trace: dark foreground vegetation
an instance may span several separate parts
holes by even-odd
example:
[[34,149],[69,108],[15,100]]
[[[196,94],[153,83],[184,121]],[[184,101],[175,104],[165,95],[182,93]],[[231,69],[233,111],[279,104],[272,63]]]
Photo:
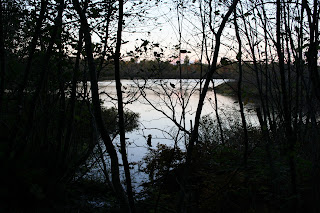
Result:
[[[1,211],[8,212],[76,212],[80,209],[84,211],[91,211],[88,207],[91,197],[104,199],[103,201],[109,200],[108,204],[112,205],[112,198],[109,194],[110,186],[98,179],[92,181],[84,176],[94,168],[96,161],[102,157],[101,142],[97,139],[96,130],[93,126],[92,109],[90,102],[83,100],[75,101],[72,121],[70,121],[70,114],[61,117],[58,98],[55,94],[46,94],[46,105],[37,109],[37,113],[33,118],[33,122],[26,125],[29,114],[17,112],[17,102],[9,96],[5,96],[5,103],[2,109],[6,116],[2,116],[0,157],[2,166],[1,187]],[[118,121],[116,108],[109,108],[102,111],[102,116],[110,135],[117,135],[119,131],[117,125]],[[125,114],[125,131],[131,131],[138,127],[138,115],[128,110]],[[31,107],[29,94],[25,94],[24,107]],[[66,99],[66,109],[70,110],[71,104],[70,99]],[[56,123],[62,120],[63,124]]]
[[[29,1],[21,0],[0,0],[0,212],[233,212],[320,212],[320,128],[319,124],[320,82],[318,61],[319,41],[319,1],[314,1],[217,1],[127,1],[125,8],[123,1],[60,0],[56,1],[46,0]],[[159,144],[148,148],[148,153],[141,162],[129,162],[127,155],[128,142],[126,133],[138,128],[139,115],[125,109],[126,104],[134,102],[139,96],[173,122],[177,130],[170,132],[172,145]],[[170,23],[178,21],[175,31],[178,44],[170,48],[142,37],[134,48],[123,54],[121,46],[129,41],[123,41],[122,33],[157,19],[149,18],[148,9],[161,6],[170,7],[174,15]],[[234,117],[226,119],[219,113],[217,96],[213,96],[214,102],[211,115],[203,116],[202,111],[210,86],[218,92],[233,94],[239,107]],[[158,91],[146,85],[141,85],[129,93],[120,82],[121,78],[175,78],[180,80],[178,84],[158,85]],[[105,93],[106,101],[101,99],[98,79],[114,79],[116,83],[116,95]],[[186,120],[187,107],[190,96],[200,89],[198,104],[192,121]],[[137,168],[148,175],[149,180],[141,184],[143,190],[137,191],[132,183]],[[258,122],[251,126],[244,106],[250,101],[255,103],[255,112]],[[219,76],[235,79],[228,83],[232,89],[228,91],[226,86],[214,87],[212,79]],[[182,78],[195,78],[199,80],[199,87],[186,90],[182,84]],[[157,105],[148,100],[147,92],[155,93],[161,102]],[[198,54],[197,61],[191,64],[186,54],[191,54],[190,48]],[[104,101],[115,104],[112,108],[103,108]],[[192,29],[192,35],[185,37],[184,33]],[[185,123],[192,123],[188,129]],[[98,36],[100,40],[92,42]]]
[[[314,170],[310,156],[310,146],[308,142],[312,133],[310,129],[305,129],[305,139],[296,144],[295,155],[297,197],[288,195],[292,186],[290,182],[290,167],[288,163],[289,158],[285,153],[287,148],[280,142],[284,140],[283,128],[273,133],[277,136],[272,138],[272,143],[265,138],[264,131],[257,127],[249,126],[248,131],[249,151],[247,161],[244,165],[243,156],[245,147],[238,142],[244,139],[243,128],[238,120],[230,126],[223,129],[226,142],[222,143],[217,121],[206,115],[201,121],[199,142],[193,154],[195,158],[190,169],[187,196],[191,199],[186,208],[194,212],[209,212],[213,209],[218,212],[312,212],[315,204],[313,195],[314,185]],[[149,206],[151,211],[157,205],[160,212],[168,212],[175,207],[177,201],[176,197],[180,193],[179,182],[175,179],[183,173],[185,165],[183,161],[185,153],[178,148],[158,144],[157,148],[153,150],[144,158],[147,164],[144,170],[149,176],[149,182],[145,183],[144,197],[143,203]]]

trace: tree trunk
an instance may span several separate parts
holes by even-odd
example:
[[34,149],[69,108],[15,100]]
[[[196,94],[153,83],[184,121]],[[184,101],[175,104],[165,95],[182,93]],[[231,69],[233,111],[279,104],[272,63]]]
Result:
[[[61,0],[58,5],[57,7],[58,13],[56,18],[55,19],[53,29],[51,35],[51,39],[48,46],[44,59],[43,63],[41,63],[41,67],[40,78],[37,84],[37,86],[31,100],[31,105],[29,109],[28,114],[27,120],[25,124],[25,128],[21,131],[23,131],[22,138],[28,140],[32,133],[31,129],[32,130],[34,122],[33,122],[37,107],[38,101],[41,95],[45,98],[46,98],[45,91],[43,91],[47,81],[48,75],[48,66],[53,52],[53,48],[57,38],[58,30],[61,25],[60,21],[62,20],[62,16],[64,8],[64,2],[65,1]],[[14,128],[14,132],[18,129]],[[25,144],[21,146],[25,146],[27,144]]]
[[42,23],[45,17],[45,13],[47,9],[48,0],[41,0],[41,6],[39,18],[36,20],[36,24],[34,33],[29,47],[29,53],[27,62],[26,67],[24,72],[22,81],[18,89],[18,96],[20,104],[22,104],[21,103],[23,96],[24,89],[26,88],[32,64],[33,57],[39,36],[40,36],[41,32]]
[[[294,159],[294,154],[295,138],[293,135],[291,124],[291,109],[289,109],[288,98],[287,93],[284,62],[284,57],[281,45],[281,24],[282,26],[281,17],[281,0],[277,0],[276,5],[277,5],[276,18],[276,46],[279,62],[279,67],[281,84],[282,102],[282,106],[284,115],[283,115],[285,131],[286,139],[286,146],[288,146],[286,151],[289,159],[289,163],[291,180],[291,192],[294,197],[297,193],[296,180],[296,171]],[[292,208],[295,209],[297,202],[293,200],[293,204]]]
[[92,45],[89,25],[88,24],[85,15],[81,9],[80,5],[78,0],[73,0],[73,4],[75,9],[79,15],[84,34],[85,47],[87,55],[89,72],[90,72],[91,90],[92,100],[94,112],[95,120],[102,139],[110,156],[111,162],[112,183],[114,188],[116,192],[117,197],[120,203],[120,206],[123,212],[127,211],[127,213],[130,209],[128,205],[128,201],[120,181],[119,168],[118,158],[116,150],[113,144],[108,132],[105,127],[102,117],[102,113],[100,103],[98,87],[96,71],[94,61],[92,50]]
[[[2,10],[2,0],[0,0],[0,80],[0,116],[3,116],[2,115],[2,108],[4,92],[5,88],[4,83],[5,85],[5,73],[6,75],[5,68],[5,55],[4,38],[3,26],[2,15],[3,17]],[[3,117],[0,117],[1,118]]]
[[83,31],[81,27],[80,26],[79,32],[79,36],[78,47],[75,64],[73,71],[73,75],[71,93],[70,101],[69,102],[70,106],[68,118],[66,128],[67,126],[66,135],[66,136],[63,149],[64,153],[63,155],[66,161],[67,157],[70,147],[72,139],[72,135],[74,126],[74,120],[75,108],[76,100],[77,84],[79,76],[80,60],[81,53],[83,46]]
[[108,2],[108,6],[106,20],[106,27],[105,31],[106,35],[105,36],[103,45],[104,45],[101,58],[100,57],[100,62],[97,71],[97,79],[99,79],[101,71],[102,71],[103,67],[103,63],[104,63],[107,50],[108,44],[108,40],[110,35],[109,34],[109,30],[111,19],[111,17],[113,9],[112,5],[112,1],[110,2]]
[[234,12],[234,21],[236,37],[238,42],[238,52],[237,56],[239,72],[238,86],[238,90],[237,93],[240,109],[241,118],[244,136],[244,138],[243,138],[245,150],[244,151],[244,166],[247,167],[248,153],[248,134],[246,121],[244,113],[244,108],[242,100],[242,76],[243,72],[242,67],[242,44],[239,32],[239,29],[236,18],[236,12]]
[[222,22],[217,33],[216,34],[216,42],[212,63],[210,69],[207,75],[197,107],[194,126],[191,138],[189,145],[187,149],[187,153],[186,166],[190,165],[192,158],[192,154],[195,142],[198,140],[198,134],[201,115],[202,110],[205,98],[208,90],[209,84],[215,71],[216,71],[217,65],[217,61],[221,42],[220,41],[221,36],[224,28],[228,19],[235,8],[239,0],[234,0],[228,11],[224,17]]
[[222,144],[225,144],[225,142],[223,130],[221,121],[218,110],[218,104],[217,95],[215,87],[214,80],[212,79],[213,90],[214,94],[215,106],[214,112],[215,110],[216,118],[217,120],[220,133],[221,141]]
[[133,213],[135,212],[134,200],[133,196],[130,169],[127,157],[126,148],[125,128],[124,117],[123,101],[121,85],[120,76],[120,48],[122,40],[121,33],[122,35],[123,13],[123,0],[119,0],[119,17],[118,22],[117,39],[115,55],[114,59],[115,65],[115,72],[116,88],[118,100],[118,105],[119,127],[120,136],[121,154],[125,173],[127,190],[127,194],[129,202],[130,210]]
[[180,181],[181,188],[180,197],[178,204],[178,211],[181,212],[185,209],[185,205],[188,201],[185,200],[185,193],[184,191],[188,177],[190,172],[190,168],[192,161],[192,155],[196,141],[198,140],[199,129],[201,114],[204,103],[205,98],[208,90],[209,84],[211,81],[213,75],[216,70],[219,51],[221,42],[220,39],[225,26],[229,18],[236,6],[239,0],[234,0],[228,11],[225,15],[215,36],[216,40],[214,53],[213,58],[210,69],[207,74],[205,82],[201,93],[196,112],[195,118],[195,122],[193,130],[191,134],[191,138],[188,145],[187,149],[187,153],[185,166],[185,170],[183,176]]

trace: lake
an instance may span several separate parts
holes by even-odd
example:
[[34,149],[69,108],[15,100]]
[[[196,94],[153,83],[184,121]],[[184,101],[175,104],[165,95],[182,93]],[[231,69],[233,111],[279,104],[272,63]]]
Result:
[[[152,144],[154,148],[157,143],[165,144],[169,146],[174,146],[174,139],[179,132],[172,119],[174,119],[182,126],[190,131],[190,123],[194,121],[195,114],[197,107],[200,94],[200,84],[199,80],[191,79],[183,79],[182,81],[174,79],[150,79],[148,80],[121,80],[122,85],[125,108],[134,112],[139,113],[140,117],[139,121],[140,127],[136,130],[126,134],[128,146],[127,150],[129,162],[136,162],[141,161],[146,154],[149,148],[147,141],[148,135],[152,134]],[[239,104],[234,98],[217,94],[218,113],[224,126],[230,125],[236,119],[240,119]],[[108,81],[99,82],[100,96],[103,102],[103,107],[117,107],[115,81]],[[202,115],[209,115],[216,118],[214,93],[211,84],[211,88],[208,92],[203,108]],[[257,125],[257,119],[251,103],[244,106],[247,122],[253,125]],[[134,182],[136,187],[146,178],[145,175],[140,174],[136,165],[133,172]],[[215,79],[214,82],[215,86],[231,80]],[[185,141],[183,138],[177,142],[180,148],[185,149]],[[185,106],[185,117],[182,117],[182,106]],[[118,137],[114,140],[118,141]]]

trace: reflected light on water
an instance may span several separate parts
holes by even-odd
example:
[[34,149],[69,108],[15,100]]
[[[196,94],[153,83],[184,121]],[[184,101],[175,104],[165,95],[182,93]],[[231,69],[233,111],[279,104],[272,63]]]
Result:
[[[190,130],[190,120],[193,124],[200,94],[200,85],[198,80],[191,79],[191,80],[184,79],[180,90],[180,81],[175,79],[158,79],[156,80],[122,80],[122,86],[124,101],[129,103],[125,105],[125,108],[140,114],[140,129],[126,134],[127,140],[133,144],[129,148],[129,158],[133,161],[140,160],[145,154],[147,150],[146,140],[148,135],[152,135],[153,144],[161,143],[173,146],[172,138],[170,135],[177,131],[174,123],[169,119],[174,119],[188,130]],[[221,118],[222,122],[228,122],[228,119],[240,116],[239,109],[239,105],[234,98],[217,94],[218,106],[218,111]],[[100,97],[103,101],[103,107],[110,107],[116,106],[116,94],[115,81],[104,81],[98,83],[101,93]],[[210,115],[215,118],[215,110],[214,93],[212,87],[208,92],[203,108],[202,115]],[[249,110],[252,105],[246,105],[246,112],[248,122],[252,123],[256,122],[255,114],[251,114]],[[185,104],[185,125],[182,118],[182,105]],[[218,85],[227,80],[215,79],[215,85]],[[156,111],[151,104],[158,109]],[[185,97],[180,95],[185,93]],[[134,151],[137,147],[139,151]],[[143,95],[140,94],[142,90]]]
[[[139,124],[140,122],[140,129],[125,134],[129,145],[127,150],[129,162],[136,162],[141,161],[146,154],[149,148],[147,142],[148,134],[152,135],[152,149],[158,143],[165,144],[171,146],[175,143],[173,139],[177,133],[177,129],[174,123],[171,119],[175,119],[180,125],[190,130],[190,123],[193,123],[200,95],[200,85],[198,80],[183,80],[181,86],[179,80],[171,79],[164,79],[160,80],[121,80],[124,100],[126,104],[124,108],[140,114]],[[239,105],[234,98],[217,94],[218,113],[225,126],[231,119],[240,118]],[[117,107],[115,81],[104,81],[99,83],[100,97],[103,102],[103,107]],[[202,115],[209,115],[215,118],[216,116],[215,110],[214,93],[211,87],[207,94],[202,113]],[[248,104],[246,106],[246,115],[247,122],[256,125],[257,121],[256,115],[250,110],[255,106]],[[180,140],[177,145],[183,149],[185,148],[185,140]],[[222,83],[226,80],[220,79],[215,79],[215,86]],[[183,122],[182,115],[183,114],[182,105],[185,105],[185,123]],[[147,177],[138,175],[136,181],[140,183],[142,179]],[[155,106],[158,110],[154,109]]]

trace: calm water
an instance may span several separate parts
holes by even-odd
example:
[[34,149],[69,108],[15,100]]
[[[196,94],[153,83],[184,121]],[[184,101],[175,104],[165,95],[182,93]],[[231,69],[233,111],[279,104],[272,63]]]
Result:
[[[157,143],[165,144],[170,146],[174,146],[174,139],[177,135],[177,129],[171,119],[174,119],[188,130],[190,129],[190,123],[193,123],[200,93],[200,85],[199,80],[183,80],[181,84],[179,80],[150,80],[146,81],[142,80],[121,80],[125,105],[125,109],[127,109],[140,114],[140,128],[130,133],[125,134],[129,145],[127,150],[129,162],[138,162],[145,156],[148,150],[147,137],[150,133],[152,136],[152,144],[154,148]],[[238,103],[233,98],[217,94],[218,111],[224,126],[228,126],[231,121],[240,116]],[[104,81],[99,83],[100,93],[100,97],[103,101],[103,107],[116,107],[116,90],[114,81]],[[202,115],[209,115],[215,118],[215,109],[214,94],[212,89],[207,93],[207,97],[203,108]],[[247,121],[254,124],[257,120],[254,113],[251,109],[253,106],[248,104],[246,106]],[[136,182],[136,187],[146,176],[139,174],[137,166],[135,168],[134,182]],[[185,147],[185,139],[178,140],[178,144],[183,150]],[[228,80],[216,79],[214,81],[216,86]],[[182,118],[182,106],[185,106],[185,119]]]

